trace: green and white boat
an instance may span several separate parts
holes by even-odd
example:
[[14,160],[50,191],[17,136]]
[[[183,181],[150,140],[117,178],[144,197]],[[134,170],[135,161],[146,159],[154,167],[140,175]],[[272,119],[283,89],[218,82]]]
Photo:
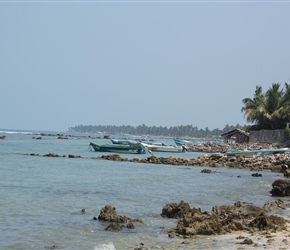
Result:
[[246,158],[250,158],[254,156],[266,156],[276,154],[282,154],[288,152],[290,152],[289,150],[290,150],[289,148],[280,148],[278,149],[269,149],[251,150],[242,150],[234,149],[228,150],[227,149],[226,154],[228,158],[235,157],[242,155],[246,157]]
[[146,153],[146,150],[144,146],[140,143],[133,143],[125,145],[121,144],[102,144],[102,145],[90,142],[92,143],[89,144],[94,151],[101,152],[107,152],[120,153],[124,153],[141,154]]

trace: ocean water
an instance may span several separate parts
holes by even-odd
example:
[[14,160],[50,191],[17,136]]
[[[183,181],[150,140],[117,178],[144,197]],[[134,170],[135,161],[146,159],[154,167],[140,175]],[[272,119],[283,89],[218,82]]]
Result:
[[[201,170],[206,167],[189,166],[173,166],[99,160],[92,158],[105,154],[91,151],[88,145],[91,141],[108,143],[107,140],[93,140],[83,137],[71,137],[67,140],[59,139],[55,136],[43,136],[41,140],[32,139],[37,136],[33,132],[1,130],[0,135],[6,135],[6,139],[0,141],[0,249],[6,250],[49,249],[57,248],[64,249],[100,250],[107,249],[133,249],[142,243],[150,249],[228,249],[237,249],[236,243],[230,240],[225,241],[213,236],[198,236],[188,244],[181,244],[186,240],[178,238],[169,238],[165,231],[175,227],[176,220],[161,218],[162,207],[169,203],[178,203],[182,200],[189,203],[191,207],[201,208],[202,211],[210,211],[214,205],[232,205],[237,201],[247,202],[259,206],[276,198],[270,196],[271,184],[277,179],[284,177],[280,174],[264,171],[261,178],[251,177],[252,172],[248,170],[221,168],[211,168],[213,172],[209,174],[202,174]],[[108,204],[115,207],[118,214],[133,218],[140,218],[145,224],[136,224],[134,229],[123,228],[121,232],[111,232],[103,230],[109,223],[92,219],[99,215],[101,209]],[[174,157],[195,158],[205,153],[186,152],[181,154],[155,153],[157,157]],[[43,155],[49,153],[63,155],[74,154],[84,158],[57,158],[38,156],[30,156],[31,153]],[[121,157],[148,157],[149,155],[125,155]],[[169,139],[164,139],[164,143],[170,143]],[[82,214],[81,209],[86,209],[86,213]]]

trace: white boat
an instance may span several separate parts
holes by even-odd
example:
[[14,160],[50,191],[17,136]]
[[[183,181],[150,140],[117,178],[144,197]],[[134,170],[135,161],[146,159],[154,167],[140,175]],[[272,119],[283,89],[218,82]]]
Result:
[[142,144],[148,151],[155,152],[167,152],[178,153],[182,153],[187,151],[186,147],[184,145],[180,146],[170,145],[157,145],[151,144],[151,145],[143,143]]

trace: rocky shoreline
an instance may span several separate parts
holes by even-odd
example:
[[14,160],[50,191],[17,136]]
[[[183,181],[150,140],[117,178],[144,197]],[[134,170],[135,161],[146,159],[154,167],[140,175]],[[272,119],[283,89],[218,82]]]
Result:
[[[289,249],[290,245],[290,221],[286,218],[274,215],[277,211],[282,210],[289,209],[290,205],[280,199],[276,199],[271,202],[267,203],[262,207],[255,206],[250,203],[243,203],[239,201],[232,205],[214,206],[211,211],[202,211],[198,208],[191,207],[184,200],[177,203],[166,204],[158,216],[169,219],[176,220],[176,226],[168,231],[160,228],[160,232],[167,234],[169,238],[181,239],[180,243],[172,248],[167,246],[161,247],[161,249],[174,249],[178,248],[187,249],[195,249],[190,247],[196,236],[202,236],[235,237],[236,244],[242,245],[236,249],[246,249],[242,246],[248,245],[255,248],[261,247],[264,249]],[[208,154],[195,158],[187,158],[157,157],[152,155],[144,159],[132,158],[134,159],[123,158],[117,154],[103,155],[99,157],[92,157],[89,159],[132,162],[139,163],[157,164],[181,166],[190,166],[236,168],[248,169],[255,172],[251,175],[254,177],[262,177],[261,170],[270,170],[276,172],[283,173],[285,178],[274,181],[270,193],[277,197],[290,196],[290,181],[286,178],[290,176],[290,171],[288,168],[290,161],[288,153],[259,157],[247,158],[240,156],[236,158],[228,159],[225,153],[226,149],[233,148],[233,145],[207,143],[200,145],[190,145],[190,151],[205,152]],[[107,205],[101,210],[99,215],[92,218],[92,220],[99,221],[105,221],[105,225],[104,230],[112,232],[124,230],[138,229],[144,223],[142,218],[133,219],[126,216],[118,215],[115,207],[111,205]],[[76,155],[58,155],[51,153],[43,155],[31,153],[29,156],[81,158],[89,158]],[[234,147],[242,149],[258,149],[265,148],[265,145],[258,144],[246,145],[234,145]],[[157,249],[156,246],[152,246],[148,243],[140,242],[139,246],[132,246],[132,249],[136,250]],[[202,168],[201,174],[211,174],[212,172],[210,168]],[[86,209],[82,209],[81,213],[86,214]],[[274,145],[268,145],[268,149]]]
[[[171,247],[165,246],[154,247],[147,243],[140,242],[139,246],[132,246],[132,249],[137,250],[160,249],[173,249],[178,248],[195,249],[190,247],[192,243],[197,236],[213,236],[234,235],[236,244],[248,245],[257,249],[260,247],[267,250],[267,246],[277,249],[287,249],[290,245],[289,236],[289,220],[269,213],[275,211],[289,208],[290,204],[286,204],[281,199],[266,203],[263,207],[258,207],[251,204],[246,204],[239,201],[232,205],[226,206],[214,206],[210,212],[203,211],[199,208],[190,207],[188,203],[181,201],[177,203],[166,204],[159,215],[164,218],[176,220],[176,227],[166,230],[160,227],[160,232],[168,235],[169,238],[181,239],[181,241],[178,246]],[[104,221],[104,230],[112,232],[120,231],[124,230],[129,231],[133,229],[138,230],[144,223],[141,218],[133,219],[123,215],[119,215],[116,208],[111,205],[107,205],[100,210],[100,214],[92,218],[92,220],[99,221]],[[81,214],[87,213],[85,209],[82,209]],[[261,238],[265,239],[263,245],[261,245]],[[245,248],[236,248],[240,250]]]
[[[244,156],[228,159],[225,153],[227,149],[245,149],[249,150],[258,149],[264,149],[281,148],[281,145],[277,144],[261,144],[257,143],[251,144],[220,144],[207,143],[203,144],[193,145],[188,146],[190,152],[204,152],[205,154],[196,158],[187,158],[185,153],[183,158],[167,157],[157,157],[151,154],[149,157],[141,159],[137,158],[130,159],[121,157],[119,154],[110,154],[97,157],[89,157],[92,159],[129,162],[142,163],[157,164],[181,166],[194,166],[223,167],[238,168],[242,169],[246,168],[255,171],[260,171],[264,169],[271,170],[277,172],[279,172],[283,166],[290,166],[290,153],[278,154],[263,157],[255,156],[251,158],[245,158]],[[78,155],[59,155],[52,153],[42,155],[31,153],[30,156],[57,157],[80,158],[89,158]],[[290,177],[290,170],[289,175]]]

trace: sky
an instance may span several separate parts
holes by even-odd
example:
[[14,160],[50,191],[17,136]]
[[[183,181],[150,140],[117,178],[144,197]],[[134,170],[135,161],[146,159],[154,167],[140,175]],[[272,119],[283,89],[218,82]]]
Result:
[[248,124],[241,110],[243,106],[242,99],[253,97],[256,86],[262,86],[264,92],[274,83],[290,83],[290,1],[143,1],[139,0],[125,1],[118,0],[112,1],[70,1],[48,0],[44,1],[0,0],[0,105],[1,109],[0,128],[51,131],[65,131],[77,125],[128,125],[167,126],[191,125],[199,128],[222,129],[227,125]]

